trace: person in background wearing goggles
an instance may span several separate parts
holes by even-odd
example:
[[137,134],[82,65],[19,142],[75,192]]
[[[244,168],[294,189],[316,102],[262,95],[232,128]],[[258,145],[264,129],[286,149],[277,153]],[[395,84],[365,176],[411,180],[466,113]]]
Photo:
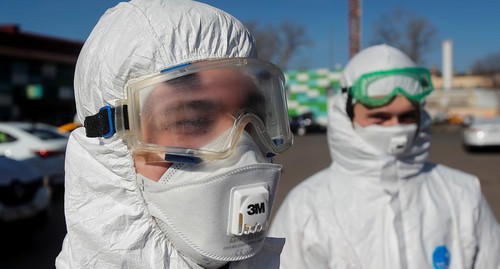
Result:
[[430,119],[424,108],[424,99],[433,89],[428,70],[418,67],[401,51],[386,45],[377,45],[362,50],[351,59],[342,72],[341,81],[343,91],[333,96],[329,105],[329,121],[327,137],[333,162],[331,166],[315,174],[293,189],[287,196],[274,218],[269,235],[287,237],[280,268],[500,268],[500,230],[494,215],[481,192],[479,180],[475,176],[441,165],[427,162],[430,145]]
[[133,0],[118,4],[103,15],[88,38],[78,59],[75,75],[75,94],[78,117],[85,124],[71,133],[66,155],[65,210],[67,233],[56,261],[56,268],[277,268],[284,239],[267,237],[281,166],[272,162],[273,157],[291,146],[292,140],[287,113],[284,75],[278,67],[257,58],[254,40],[246,28],[231,15],[205,4],[187,0]]

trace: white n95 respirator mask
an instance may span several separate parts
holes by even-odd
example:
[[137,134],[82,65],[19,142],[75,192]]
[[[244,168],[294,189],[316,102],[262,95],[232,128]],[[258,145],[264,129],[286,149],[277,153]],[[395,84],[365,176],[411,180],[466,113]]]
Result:
[[381,126],[375,124],[363,127],[356,123],[354,123],[354,131],[366,142],[374,149],[376,154],[386,154],[392,156],[399,156],[409,151],[413,145],[415,136],[418,128],[417,124],[406,124],[404,125],[398,124],[390,126]]
[[[139,184],[143,185],[143,194],[149,210],[161,230],[181,255],[206,268],[217,268],[230,261],[242,260],[253,256],[262,248],[269,224],[272,207],[274,200],[281,169],[281,165],[270,163],[262,154],[257,145],[248,133],[243,132],[231,155],[227,158],[193,165],[174,163],[163,175],[157,183],[138,174]],[[206,147],[217,147],[227,139],[226,135],[222,135]]]

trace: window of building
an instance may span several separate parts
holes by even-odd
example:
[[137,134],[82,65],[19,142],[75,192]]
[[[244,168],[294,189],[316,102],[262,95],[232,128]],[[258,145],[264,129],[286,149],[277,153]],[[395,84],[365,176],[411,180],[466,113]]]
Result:
[[28,82],[28,66],[26,63],[22,62],[13,62],[12,65],[11,81],[13,84],[20,85],[27,84]]
[[63,86],[59,88],[59,90],[58,95],[59,99],[64,100],[70,100],[74,98],[74,92],[72,87],[64,86]]
[[42,76],[46,78],[56,78],[57,76],[57,69],[56,65],[49,63],[44,63],[42,67]]
[[6,59],[0,59],[0,93],[6,93],[10,92],[11,75],[11,71],[10,64]]

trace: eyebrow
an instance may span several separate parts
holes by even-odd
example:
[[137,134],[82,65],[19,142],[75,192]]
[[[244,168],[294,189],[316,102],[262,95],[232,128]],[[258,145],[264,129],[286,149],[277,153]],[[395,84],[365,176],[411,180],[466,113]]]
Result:
[[[390,113],[383,107],[367,107],[367,113]],[[405,113],[418,111],[418,108],[413,106],[411,108],[406,111],[402,112]]]
[[217,102],[212,100],[192,100],[185,102],[182,104],[180,104],[173,109],[178,110],[183,110],[187,108],[199,111],[204,111],[213,110],[220,106],[221,102]]
[[[214,113],[220,110],[220,103],[212,100],[191,100],[178,104],[173,107],[168,107],[164,108],[161,112],[165,119],[165,125],[163,125],[162,129],[174,129],[179,128],[183,126],[191,126],[196,127],[201,129],[206,128],[215,120]],[[173,114],[177,116],[169,121],[169,115]]]
[[386,109],[380,108],[371,108],[367,109],[367,111],[368,116],[369,115],[378,114],[385,113],[389,113]]
[[176,104],[172,107],[165,107],[161,110],[161,114],[162,114],[168,117],[169,115],[176,114],[176,115],[181,114],[181,116],[188,116],[192,113],[198,113],[197,115],[202,113],[206,113],[207,115],[211,115],[215,112],[221,110],[221,102],[212,100],[191,100],[183,102]]

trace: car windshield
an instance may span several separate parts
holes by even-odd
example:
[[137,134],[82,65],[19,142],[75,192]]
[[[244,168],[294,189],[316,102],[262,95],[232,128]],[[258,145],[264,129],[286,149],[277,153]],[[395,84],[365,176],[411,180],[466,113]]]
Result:
[[23,129],[27,132],[37,137],[42,140],[62,139],[66,139],[67,137],[54,131],[47,130],[45,129],[30,128],[28,129]]

